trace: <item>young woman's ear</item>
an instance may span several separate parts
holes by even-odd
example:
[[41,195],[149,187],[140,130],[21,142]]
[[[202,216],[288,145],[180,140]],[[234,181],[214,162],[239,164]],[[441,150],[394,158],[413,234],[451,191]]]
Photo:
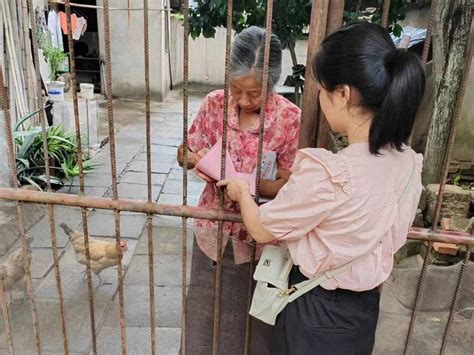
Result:
[[335,88],[336,89],[332,92],[334,100],[334,104],[340,109],[342,109],[349,106],[350,101],[352,92],[351,93],[351,89],[349,85],[340,85]]

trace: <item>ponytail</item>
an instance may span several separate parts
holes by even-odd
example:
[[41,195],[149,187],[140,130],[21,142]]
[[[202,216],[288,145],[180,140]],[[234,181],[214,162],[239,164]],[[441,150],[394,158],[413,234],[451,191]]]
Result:
[[346,25],[330,35],[323,41],[314,61],[312,68],[316,78],[323,87],[330,92],[340,85],[348,85],[355,88],[359,92],[361,99],[360,105],[374,113],[369,134],[369,149],[372,154],[378,154],[381,148],[388,146],[401,150],[409,138],[420,102],[424,91],[425,81],[424,71],[420,61],[415,54],[397,49],[387,31],[382,27],[372,23],[364,22],[357,22]]
[[380,106],[373,117],[369,135],[369,149],[372,154],[378,154],[380,149],[388,144],[401,152],[403,144],[407,142],[412,130],[416,114],[423,95],[425,83],[424,72],[420,61],[415,54],[401,50],[395,50],[388,67],[391,78],[388,90]]

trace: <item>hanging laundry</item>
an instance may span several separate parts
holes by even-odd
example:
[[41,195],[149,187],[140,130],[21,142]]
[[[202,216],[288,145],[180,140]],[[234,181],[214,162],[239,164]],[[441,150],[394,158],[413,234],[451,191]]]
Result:
[[[61,11],[59,12],[60,24],[63,32],[66,36],[68,34],[67,17],[65,12]],[[71,26],[73,34],[77,29],[78,25],[78,20],[76,15],[75,14],[71,14]]]
[[48,29],[51,35],[51,39],[52,45],[64,50],[62,35],[61,30],[60,20],[56,12],[52,10],[48,12]]
[[79,40],[82,35],[86,32],[87,26],[87,20],[83,17],[78,17],[77,20],[77,27],[73,32],[73,37],[75,40]]

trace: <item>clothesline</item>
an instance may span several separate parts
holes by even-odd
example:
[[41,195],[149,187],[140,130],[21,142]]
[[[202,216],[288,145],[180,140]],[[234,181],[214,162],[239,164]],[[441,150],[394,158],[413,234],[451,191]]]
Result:
[[[78,7],[94,9],[103,9],[103,6],[89,5],[74,3],[70,3],[71,7]],[[114,8],[110,7],[109,10],[113,10],[132,11],[143,11],[143,8],[132,8],[128,7],[120,8]],[[149,8],[148,12],[149,11],[151,12],[155,11],[162,12],[167,11],[171,11],[171,9],[170,8],[164,9],[157,9]],[[66,3],[63,1],[50,0],[49,3],[52,4],[59,4],[63,5]]]

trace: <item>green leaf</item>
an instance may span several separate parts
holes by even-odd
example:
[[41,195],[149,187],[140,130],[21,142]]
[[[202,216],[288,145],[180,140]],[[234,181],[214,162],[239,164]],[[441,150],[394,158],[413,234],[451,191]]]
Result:
[[30,166],[29,161],[26,159],[18,158],[17,156],[16,160],[20,162],[22,163],[20,164],[24,164],[23,165],[27,170]]
[[18,152],[18,157],[21,158],[26,158],[26,154],[34,142],[36,137],[36,135],[35,134],[32,134],[25,136],[22,144]]
[[397,37],[401,37],[403,30],[403,29],[399,24],[395,24],[392,31],[393,35]]
[[35,186],[38,190],[43,191],[43,190],[40,185],[37,184],[32,178],[28,177],[22,177],[22,179],[26,181],[31,185]]

